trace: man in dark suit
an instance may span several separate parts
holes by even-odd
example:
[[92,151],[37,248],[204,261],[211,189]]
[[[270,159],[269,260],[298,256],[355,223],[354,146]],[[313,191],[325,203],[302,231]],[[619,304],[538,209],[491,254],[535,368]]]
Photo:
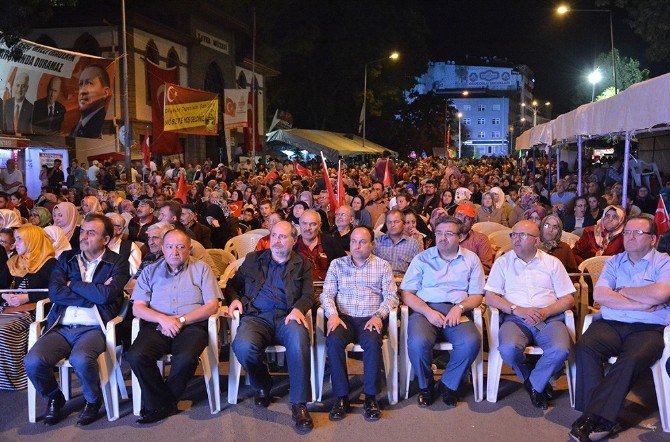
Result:
[[30,133],[32,130],[33,104],[26,99],[26,94],[29,87],[29,77],[27,73],[21,72],[16,75],[13,86],[13,97],[8,100],[4,105],[3,110],[3,127],[5,132],[12,133]]
[[181,213],[180,220],[186,229],[186,233],[193,239],[199,242],[207,249],[212,248],[211,233],[211,229],[197,221],[197,208],[191,204],[185,204],[180,208],[182,209]]
[[60,93],[62,81],[60,77],[53,76],[49,82],[46,97],[38,100],[34,103],[33,120],[33,128],[36,134],[52,134],[60,132],[66,110],[64,106],[57,99]]
[[94,138],[100,138],[106,112],[107,105],[112,95],[109,75],[103,67],[95,65],[91,65],[83,69],[79,76],[79,86],[78,99],[81,116],[80,120],[71,133],[71,136],[77,137]]

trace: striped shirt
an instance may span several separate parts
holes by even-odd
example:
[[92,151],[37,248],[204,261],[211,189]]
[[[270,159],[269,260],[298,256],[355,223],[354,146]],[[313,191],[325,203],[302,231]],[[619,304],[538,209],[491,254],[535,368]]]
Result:
[[388,234],[384,234],[379,238],[375,240],[375,244],[373,254],[389,262],[391,265],[394,275],[401,275],[406,272],[413,258],[421,252],[419,244],[417,240],[404,234],[398,242],[394,243]]
[[399,305],[397,289],[390,264],[384,260],[371,254],[362,266],[355,266],[352,256],[346,256],[333,260],[328,270],[320,299],[327,318],[337,313],[355,317],[370,317],[376,314],[384,319],[391,310]]

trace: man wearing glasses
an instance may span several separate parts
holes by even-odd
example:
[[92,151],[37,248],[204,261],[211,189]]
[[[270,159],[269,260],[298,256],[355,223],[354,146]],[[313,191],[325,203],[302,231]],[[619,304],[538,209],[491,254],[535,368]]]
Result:
[[[511,235],[513,249],[495,261],[485,287],[487,305],[501,310],[501,322],[499,334],[499,349],[502,359],[513,368],[518,377],[523,380],[533,405],[538,408],[548,409],[548,400],[554,395],[549,382],[554,373],[560,370],[568,356],[571,346],[571,340],[564,319],[564,312],[574,306],[574,287],[562,263],[556,258],[538,249],[540,234],[538,226],[533,221],[523,220],[514,225]],[[527,345],[537,345],[544,351],[533,370],[526,360],[524,351]]]
[[417,399],[419,407],[429,407],[433,401],[434,381],[431,366],[433,358],[432,349],[437,341],[446,340],[454,345],[440,384],[443,401],[448,407],[456,407],[458,400],[457,391],[463,377],[476,357],[480,347],[481,336],[473,322],[468,317],[471,311],[481,304],[484,285],[484,271],[477,254],[459,245],[465,230],[463,222],[453,217],[442,217],[437,220],[435,228],[436,245],[417,255],[412,261],[400,286],[402,301],[412,309],[408,322],[408,350],[411,363],[417,376],[420,391]]
[[[624,252],[613,256],[607,261],[594,290],[594,300],[601,305],[601,318],[593,322],[575,346],[577,371],[575,408],[584,414],[572,424],[571,437],[576,440],[599,440],[619,430],[616,419],[627,395],[638,375],[649,367],[661,357],[664,347],[663,333],[670,313],[670,261],[668,254],[658,252],[655,248],[658,238],[656,225],[653,220],[645,217],[634,217],[627,222],[623,231]],[[612,365],[605,376],[603,372],[603,362],[611,357],[617,357],[617,361]]]

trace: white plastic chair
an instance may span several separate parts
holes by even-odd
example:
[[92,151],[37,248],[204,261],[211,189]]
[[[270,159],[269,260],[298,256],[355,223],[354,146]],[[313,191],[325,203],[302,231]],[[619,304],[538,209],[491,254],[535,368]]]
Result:
[[[404,389],[404,397],[406,400],[409,396],[409,389],[410,383],[414,376],[414,371],[409,358],[408,349],[408,326],[409,310],[407,305],[401,305],[400,336],[400,388]],[[479,307],[473,310],[473,316],[474,322],[480,334],[480,348],[477,356],[471,367],[471,372],[475,401],[480,403],[483,399],[483,374],[484,370],[483,357],[483,337],[482,312]],[[449,342],[444,341],[435,343],[433,350],[440,351],[453,351],[453,345]]]
[[255,250],[257,244],[264,235],[248,233],[231,238],[226,244],[224,250],[233,254],[237,258],[244,258],[249,253]]
[[570,232],[563,231],[561,235],[561,241],[565,242],[571,247],[569,248],[573,248],[575,244],[580,238],[580,236]]
[[[388,334],[383,338],[382,347],[382,353],[384,364],[388,402],[392,405],[398,403],[398,328],[397,309],[392,309],[389,315]],[[319,307],[317,311],[316,332],[317,381],[318,389],[317,402],[321,402],[325,373],[326,351],[326,323],[323,308]],[[363,352],[363,349],[357,344],[349,344],[344,351],[349,352]]]
[[[212,315],[208,319],[208,344],[205,348],[200,356],[200,360],[207,392],[210,409],[211,414],[217,414],[221,409],[221,398],[219,372],[219,352],[218,329],[219,317],[227,317],[227,307],[220,307],[218,312]],[[141,388],[138,379],[133,371],[132,376],[133,408],[133,414],[139,417],[141,408]],[[131,342],[134,342],[140,330],[140,321],[138,317],[132,320],[132,332]],[[163,373],[165,363],[169,363],[170,355],[166,355],[156,363]]]
[[[242,367],[234,352],[231,347],[229,359],[228,392],[228,402],[231,404],[237,404],[238,399],[239,383],[241,375]],[[310,381],[311,385],[312,401],[317,400],[317,386],[315,376],[315,363],[314,348],[313,321],[311,311],[308,311],[305,316],[308,327],[308,333],[310,337]],[[234,342],[240,322],[240,318],[239,311],[235,311],[231,326],[231,342]],[[265,353],[269,355],[282,353],[286,353],[286,347],[279,345],[272,345],[265,348]],[[249,386],[249,380],[247,375],[245,381]]]
[[484,221],[480,222],[472,224],[472,230],[483,234],[488,236],[494,232],[503,231],[511,231],[510,228],[499,223],[488,221]]
[[244,233],[251,234],[261,235],[261,237],[268,235],[271,232],[267,229],[264,229],[260,228],[262,229],[257,229],[251,230]]
[[489,240],[493,246],[499,250],[501,249],[507,251],[512,249],[512,241],[509,235],[513,230],[506,228],[493,232],[488,235]]
[[[105,331],[106,349],[98,358],[99,374],[104,403],[108,420],[113,421],[119,419],[119,388],[123,399],[128,399],[127,393],[123,379],[119,361],[122,353],[122,346],[116,344],[116,326],[121,323],[127,312],[129,301],[128,297],[124,297],[124,301],[119,315],[106,323]],[[29,330],[28,351],[36,343],[42,333],[42,324],[46,319],[44,315],[44,308],[50,301],[46,299],[38,302],[36,310],[36,321],[31,324]],[[58,363],[60,388],[66,400],[70,400],[71,394],[69,370],[71,366],[68,359],[64,359]],[[36,422],[36,402],[37,392],[32,382],[28,379],[28,411],[30,424]]]
[[[489,332],[489,344],[487,382],[487,402],[497,402],[497,398],[503,361],[498,349],[499,345],[499,309],[489,306],[490,316],[487,322],[487,328]],[[575,400],[574,387],[574,382],[576,375],[576,369],[572,352],[571,351],[565,364],[566,364],[566,372],[570,401],[571,405],[574,407]],[[575,343],[575,331],[574,314],[570,309],[565,312],[565,324],[567,328],[572,342]],[[525,354],[536,355],[543,355],[542,348],[535,346],[527,346],[525,350]]]
[[223,275],[228,265],[237,258],[229,252],[222,249],[206,249],[207,254],[208,254],[217,268],[220,275]]
[[[653,376],[660,418],[663,431],[667,433],[670,432],[670,378],[665,370],[666,364],[670,356],[670,326],[666,326],[664,330],[664,342],[665,346],[661,358],[654,363],[650,368]],[[601,319],[601,315],[598,313],[594,314],[589,314],[585,316],[582,332],[584,334],[593,321]],[[618,357],[610,357],[607,362],[610,364],[616,363]],[[575,378],[572,382],[576,382]],[[575,403],[572,403],[573,408]]]
[[610,256],[596,256],[585,260],[577,267],[580,272],[579,284],[580,288],[580,294],[578,308],[578,312],[581,324],[584,324],[585,317],[590,311],[592,307],[589,304],[589,287],[585,278],[587,275],[591,278],[592,284],[592,289],[595,287],[607,261],[610,259]]

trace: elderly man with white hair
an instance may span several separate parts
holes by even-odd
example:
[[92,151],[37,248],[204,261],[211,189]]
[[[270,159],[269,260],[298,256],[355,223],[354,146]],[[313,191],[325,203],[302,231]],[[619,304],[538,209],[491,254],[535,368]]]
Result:
[[111,220],[114,227],[114,235],[110,240],[107,247],[112,251],[127,259],[129,263],[131,277],[136,273],[142,260],[142,254],[139,248],[134,241],[129,240],[125,240],[122,238],[126,225],[125,219],[120,215],[116,213],[109,213],[105,215]]

